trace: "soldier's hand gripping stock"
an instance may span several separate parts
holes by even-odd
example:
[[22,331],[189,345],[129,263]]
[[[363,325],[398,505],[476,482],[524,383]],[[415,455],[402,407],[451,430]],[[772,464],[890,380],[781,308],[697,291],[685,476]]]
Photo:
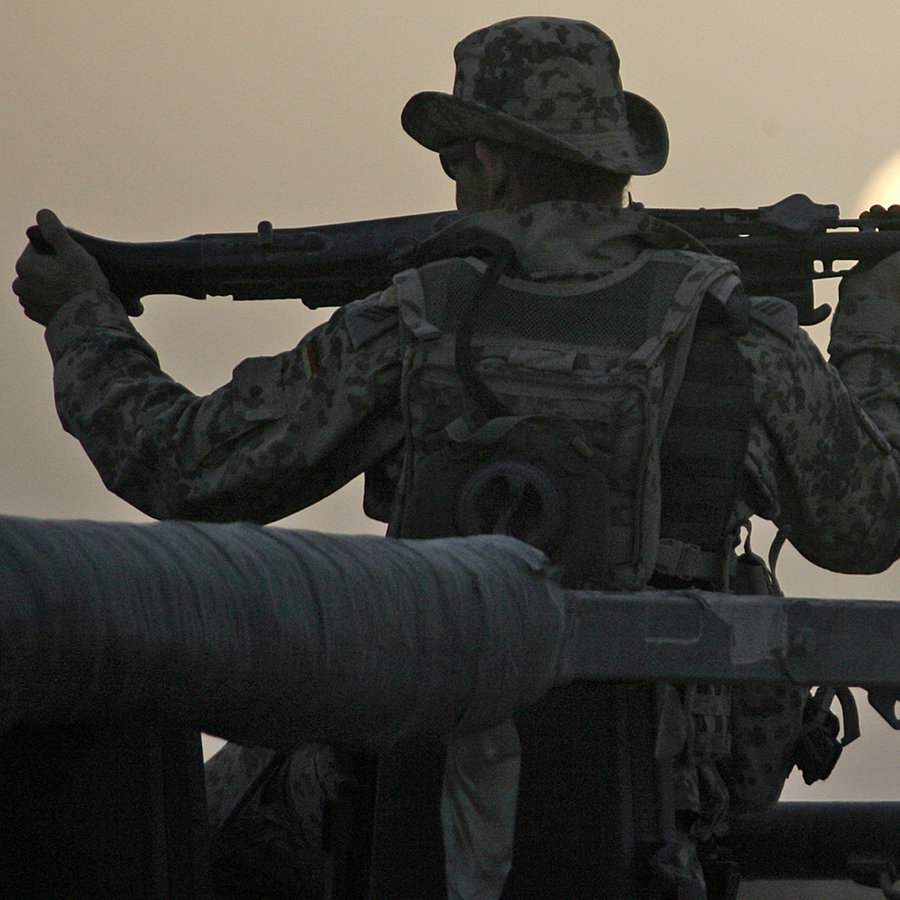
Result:
[[[840,296],[842,300],[852,296],[870,294],[887,298],[900,298],[900,253],[894,253],[870,268],[858,267],[842,278],[840,286]],[[877,204],[861,214],[861,218],[873,217],[888,220],[880,225],[881,230],[900,230],[900,204],[895,204],[887,208]]]
[[13,288],[27,317],[43,325],[47,325],[57,310],[71,298],[87,290],[109,288],[109,283],[98,262],[70,236],[58,217],[47,208],[37,212],[37,224],[29,229],[30,242],[16,263],[17,278],[13,281]]

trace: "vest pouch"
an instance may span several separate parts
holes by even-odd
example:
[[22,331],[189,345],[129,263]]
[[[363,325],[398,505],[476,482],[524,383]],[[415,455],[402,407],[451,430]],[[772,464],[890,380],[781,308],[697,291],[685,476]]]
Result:
[[587,438],[578,424],[568,419],[545,416],[497,417],[474,431],[462,418],[448,425],[433,453],[420,456],[405,510],[402,532],[404,537],[433,537],[492,533],[512,536],[544,551],[552,564],[562,566],[563,583],[570,588],[600,581],[608,565],[606,516],[608,485],[609,454]]

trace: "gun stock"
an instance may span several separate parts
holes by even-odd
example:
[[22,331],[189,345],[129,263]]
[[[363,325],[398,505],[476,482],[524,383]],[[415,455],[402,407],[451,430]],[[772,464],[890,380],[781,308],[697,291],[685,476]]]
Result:
[[[71,236],[95,256],[109,279],[114,292],[129,300],[155,294],[174,294],[190,297],[231,296],[236,300],[299,298],[309,307],[336,306],[386,287],[414,248],[459,217],[456,212],[439,212],[305,228],[274,229],[269,222],[262,222],[255,233],[198,234],[170,242],[136,243],[109,241],[70,229]],[[900,248],[900,230],[887,230],[886,223],[876,218],[841,219],[836,205],[818,205],[803,195],[794,195],[774,205],[757,209],[650,209],[646,212],[681,228],[713,252],[738,264],[747,290],[753,294],[779,296],[796,304],[801,325],[815,324],[827,317],[830,308],[814,306],[813,281],[843,274],[835,265],[846,260],[870,265]]]

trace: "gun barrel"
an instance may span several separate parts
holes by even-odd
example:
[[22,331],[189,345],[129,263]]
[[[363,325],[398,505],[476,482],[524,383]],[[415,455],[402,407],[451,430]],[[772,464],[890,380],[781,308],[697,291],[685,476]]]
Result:
[[198,234],[170,242],[135,243],[111,241],[71,230],[69,234],[98,260],[114,292],[123,297],[140,297],[156,294],[172,294],[200,299],[212,296],[231,296],[234,300],[300,299],[311,308],[340,305],[385,287],[400,266],[396,260],[458,217],[454,212],[439,212],[305,228],[273,229],[268,221],[260,223],[256,233]]
[[[197,234],[172,242],[136,243],[109,241],[71,230],[72,236],[95,256],[109,279],[113,290],[124,298],[138,298],[153,294],[175,294],[190,297],[231,296],[236,300],[299,298],[309,307],[337,306],[386,287],[403,264],[403,256],[458,218],[458,213],[445,211],[307,228],[273,229],[269,222],[261,222],[256,233]],[[842,275],[835,262],[850,261],[871,264],[900,249],[900,230],[879,230],[876,220],[840,220],[836,206],[822,206],[798,195],[761,210],[706,210],[650,209],[646,212],[681,228],[716,254],[736,262],[749,293],[782,297],[796,304],[801,325],[816,324],[828,315],[827,307],[814,308],[813,280]]]

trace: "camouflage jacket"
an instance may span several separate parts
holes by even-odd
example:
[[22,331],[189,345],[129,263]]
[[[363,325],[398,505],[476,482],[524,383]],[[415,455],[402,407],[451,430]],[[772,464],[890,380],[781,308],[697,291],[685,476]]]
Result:
[[[361,473],[366,473],[365,513],[384,522],[390,518],[404,434],[399,397],[402,356],[395,288],[341,307],[294,348],[274,356],[243,360],[234,370],[232,380],[206,397],[195,395],[160,371],[155,352],[135,329],[114,296],[101,290],[75,296],[53,317],[46,334],[53,361],[57,408],[65,429],[80,440],[109,489],[153,517],[271,522],[316,502]],[[860,573],[882,571],[898,557],[900,542],[900,301],[864,295],[843,299],[834,317],[829,365],[797,323],[792,305],[774,298],[753,298],[750,329],[738,342],[753,371],[754,406],[743,488],[735,521],[753,513],[775,522],[807,559],[831,570]],[[529,276],[538,279],[607,274],[629,262],[668,227],[638,212],[574,203],[547,203],[517,213],[491,212],[470,219],[511,239]]]

